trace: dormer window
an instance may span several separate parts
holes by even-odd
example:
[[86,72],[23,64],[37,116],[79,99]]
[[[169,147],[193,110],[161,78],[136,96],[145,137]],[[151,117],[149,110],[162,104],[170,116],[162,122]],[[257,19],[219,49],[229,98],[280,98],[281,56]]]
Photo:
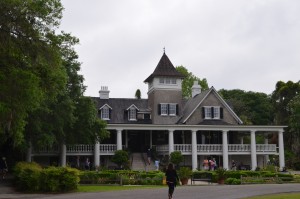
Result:
[[223,111],[222,107],[216,106],[206,106],[204,107],[203,108],[203,118],[206,119],[222,119],[223,117]]
[[100,109],[101,113],[101,119],[104,120],[110,120],[110,116],[111,110],[112,108],[108,105],[107,104],[103,105]]
[[128,112],[128,116],[129,120],[136,120],[136,109],[134,108],[130,108]]
[[138,108],[133,104],[127,109],[128,115],[128,120],[131,121],[136,121],[137,119],[137,112]]

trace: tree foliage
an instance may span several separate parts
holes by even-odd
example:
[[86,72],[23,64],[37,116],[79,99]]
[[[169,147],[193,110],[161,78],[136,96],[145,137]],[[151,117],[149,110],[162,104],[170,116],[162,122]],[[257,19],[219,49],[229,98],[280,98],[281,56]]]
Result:
[[62,16],[62,12],[63,8],[59,0],[37,0],[33,1],[13,0],[2,0],[0,4],[0,91],[0,145],[9,140],[13,145],[18,146],[30,141],[35,145],[42,145],[56,143],[91,143],[108,136],[108,132],[105,129],[106,123],[97,118],[97,113],[94,102],[89,98],[83,96],[85,89],[83,83],[84,77],[78,73],[81,65],[78,60],[78,56],[74,49],[74,45],[78,44],[79,40],[66,32],[56,33]]
[[184,98],[190,98],[192,95],[192,87],[194,83],[194,81],[198,81],[198,83],[201,87],[202,90],[207,90],[208,88],[208,84],[206,79],[204,77],[202,80],[198,77],[197,77],[190,72],[183,66],[176,66],[176,70],[185,76],[182,82],[182,94]]
[[240,118],[243,122],[245,124],[264,125],[268,125],[273,123],[273,109],[270,96],[263,93],[254,92],[250,91],[248,92],[241,90],[237,89],[231,90],[227,90],[221,89],[219,92],[223,98],[231,107],[234,111]]
[[111,161],[115,163],[120,167],[118,168],[123,168],[123,166],[127,164],[129,160],[129,157],[127,151],[121,150],[117,150],[112,158]]
[[141,93],[140,89],[137,89],[135,95],[136,100],[137,99],[141,99]]

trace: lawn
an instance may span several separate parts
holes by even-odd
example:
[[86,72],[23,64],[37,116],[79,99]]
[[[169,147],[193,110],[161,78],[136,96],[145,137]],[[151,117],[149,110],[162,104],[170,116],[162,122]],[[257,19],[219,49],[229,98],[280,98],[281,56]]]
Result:
[[265,195],[253,197],[245,198],[246,199],[299,199],[300,197],[300,193],[282,193],[284,194],[279,194]]
[[78,188],[77,192],[97,192],[112,191],[129,190],[140,189],[144,189],[161,188],[166,188],[166,186],[162,186],[154,185],[153,186],[149,185],[133,186],[116,186],[110,185],[112,186],[93,185],[79,185]]

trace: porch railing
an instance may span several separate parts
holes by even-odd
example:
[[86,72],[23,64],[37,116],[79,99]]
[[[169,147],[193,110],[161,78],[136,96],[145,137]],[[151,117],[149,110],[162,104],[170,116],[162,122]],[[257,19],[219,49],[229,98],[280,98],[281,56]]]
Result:
[[[66,147],[67,151],[66,152],[70,154],[74,154],[87,153],[93,154],[94,150],[94,145],[88,145],[81,144],[77,145],[67,145]],[[223,148],[222,144],[197,144],[197,152],[222,152]],[[32,150],[32,154],[44,154],[44,155],[56,153],[58,154],[60,151],[59,147],[56,145],[51,147],[47,146]],[[251,152],[251,144],[228,144],[228,152]],[[275,144],[256,144],[256,152],[277,153],[277,148]],[[114,153],[117,149],[117,144],[100,144],[100,154],[109,154]],[[192,144],[174,144],[174,151],[180,151],[183,153],[191,153],[192,149]],[[156,145],[156,151],[160,153],[168,153],[169,149],[169,145]]]
[[[198,144],[197,147],[197,152],[222,152],[223,150],[223,145],[221,144]],[[249,144],[228,144],[228,152],[251,152],[251,145]],[[275,144],[256,144],[256,151],[259,152],[270,152],[274,153],[278,151]],[[176,151],[187,152],[191,152],[192,150],[192,145],[190,144],[174,144],[174,150]],[[168,149],[168,145],[157,145],[156,148],[157,152],[168,152],[169,148]]]

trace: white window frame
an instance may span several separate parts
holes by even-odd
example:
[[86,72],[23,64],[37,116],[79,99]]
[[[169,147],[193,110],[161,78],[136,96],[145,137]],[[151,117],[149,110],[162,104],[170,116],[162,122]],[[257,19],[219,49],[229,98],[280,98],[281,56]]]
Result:
[[176,78],[172,78],[171,80],[171,84],[177,84]]
[[136,109],[132,107],[128,110],[128,117],[130,121],[136,121],[137,120],[136,117]]
[[169,104],[169,115],[174,116],[176,115],[176,105],[178,104]]
[[159,77],[159,82],[160,84],[164,84],[165,82],[165,80],[162,76],[160,79]]
[[220,107],[218,106],[213,106],[214,110],[214,118],[212,119],[220,119]]
[[212,119],[211,111],[211,107],[205,106],[204,109],[205,115],[205,119]]
[[171,84],[171,78],[166,78],[165,81],[166,84]]
[[161,115],[166,116],[164,115],[168,115],[168,104],[166,103],[161,103]]
[[105,106],[101,109],[101,119],[104,120],[110,120],[109,115],[110,110],[109,107]]

